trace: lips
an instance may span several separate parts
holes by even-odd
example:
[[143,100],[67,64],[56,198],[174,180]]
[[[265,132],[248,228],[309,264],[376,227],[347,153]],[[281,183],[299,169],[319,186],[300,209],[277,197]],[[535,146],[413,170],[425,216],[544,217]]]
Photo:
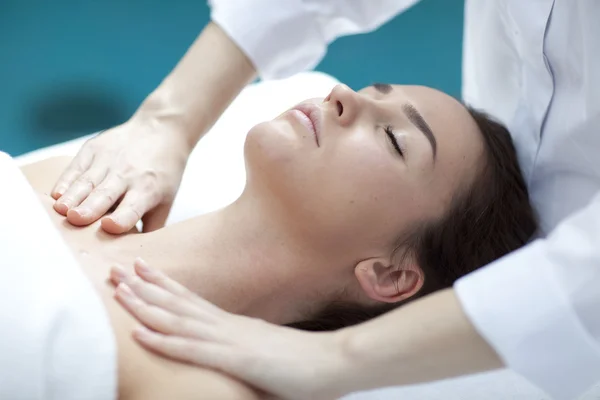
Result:
[[308,103],[303,103],[305,104],[300,104],[294,107],[293,111],[297,111],[298,118],[303,125],[313,133],[317,146],[320,146],[321,128],[320,129],[321,114],[321,110],[316,106],[312,104]]

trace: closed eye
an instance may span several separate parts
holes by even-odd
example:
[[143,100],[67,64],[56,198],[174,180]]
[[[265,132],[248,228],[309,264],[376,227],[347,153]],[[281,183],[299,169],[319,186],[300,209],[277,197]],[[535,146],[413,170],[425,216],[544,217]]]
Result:
[[404,157],[404,153],[400,146],[399,145],[397,140],[393,132],[393,128],[389,125],[384,128],[385,132],[390,140],[390,141],[395,149],[401,157]]

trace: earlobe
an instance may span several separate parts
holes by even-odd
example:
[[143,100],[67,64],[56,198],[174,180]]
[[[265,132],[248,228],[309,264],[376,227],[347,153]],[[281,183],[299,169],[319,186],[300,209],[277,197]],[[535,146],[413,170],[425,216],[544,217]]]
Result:
[[355,275],[362,289],[367,296],[374,300],[382,302],[391,303],[398,302],[409,298],[417,293],[423,285],[424,281],[424,275],[421,269],[414,263],[409,260],[403,265],[397,266],[392,264],[389,259],[381,258],[374,258],[360,261],[355,268]]

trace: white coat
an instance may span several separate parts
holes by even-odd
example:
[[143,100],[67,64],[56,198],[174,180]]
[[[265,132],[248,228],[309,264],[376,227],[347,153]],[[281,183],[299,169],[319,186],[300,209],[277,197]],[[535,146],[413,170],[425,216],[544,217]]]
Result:
[[[531,197],[541,217],[542,237],[525,247],[457,281],[455,288],[464,309],[475,327],[496,350],[508,367],[519,373],[557,399],[573,398],[600,380],[600,0],[466,0],[463,55],[463,97],[466,102],[499,118],[512,132]],[[416,2],[411,0],[211,0],[213,18],[250,58],[263,78],[280,78],[317,65],[331,42],[340,36],[373,30]]]

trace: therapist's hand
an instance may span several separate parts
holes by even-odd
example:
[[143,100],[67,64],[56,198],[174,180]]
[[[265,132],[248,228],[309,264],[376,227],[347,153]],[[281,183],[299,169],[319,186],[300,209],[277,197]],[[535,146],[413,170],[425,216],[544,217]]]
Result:
[[112,215],[102,219],[102,228],[109,233],[117,234],[129,231],[142,218],[144,231],[152,231],[164,225],[180,183],[187,160],[192,149],[244,87],[256,76],[256,70],[246,55],[217,24],[210,22],[205,28],[174,69],[144,101],[131,119],[124,124],[109,130],[88,141],[57,182],[51,194],[57,201],[54,208],[75,225],[87,225],[96,221],[119,202],[118,208]]
[[118,204],[116,210],[109,216],[102,219],[102,228],[109,233],[118,234],[129,231],[142,218],[144,231],[152,231],[164,225],[179,186],[191,148],[186,142],[183,135],[158,120],[134,116],[128,122],[104,132],[87,141],[56,183],[51,194],[56,201],[54,209],[66,217],[71,224],[79,226],[89,225],[105,215],[109,209]]
[[287,399],[333,399],[347,392],[348,379],[352,379],[349,373],[351,362],[343,355],[343,337],[339,332],[313,333],[270,324],[260,320],[229,313],[202,299],[162,273],[152,269],[139,258],[135,263],[135,274],[131,274],[118,267],[111,269],[111,280],[118,285],[115,295],[118,301],[146,327],[137,327],[132,335],[140,344],[153,351],[176,360],[221,370],[273,395]]

